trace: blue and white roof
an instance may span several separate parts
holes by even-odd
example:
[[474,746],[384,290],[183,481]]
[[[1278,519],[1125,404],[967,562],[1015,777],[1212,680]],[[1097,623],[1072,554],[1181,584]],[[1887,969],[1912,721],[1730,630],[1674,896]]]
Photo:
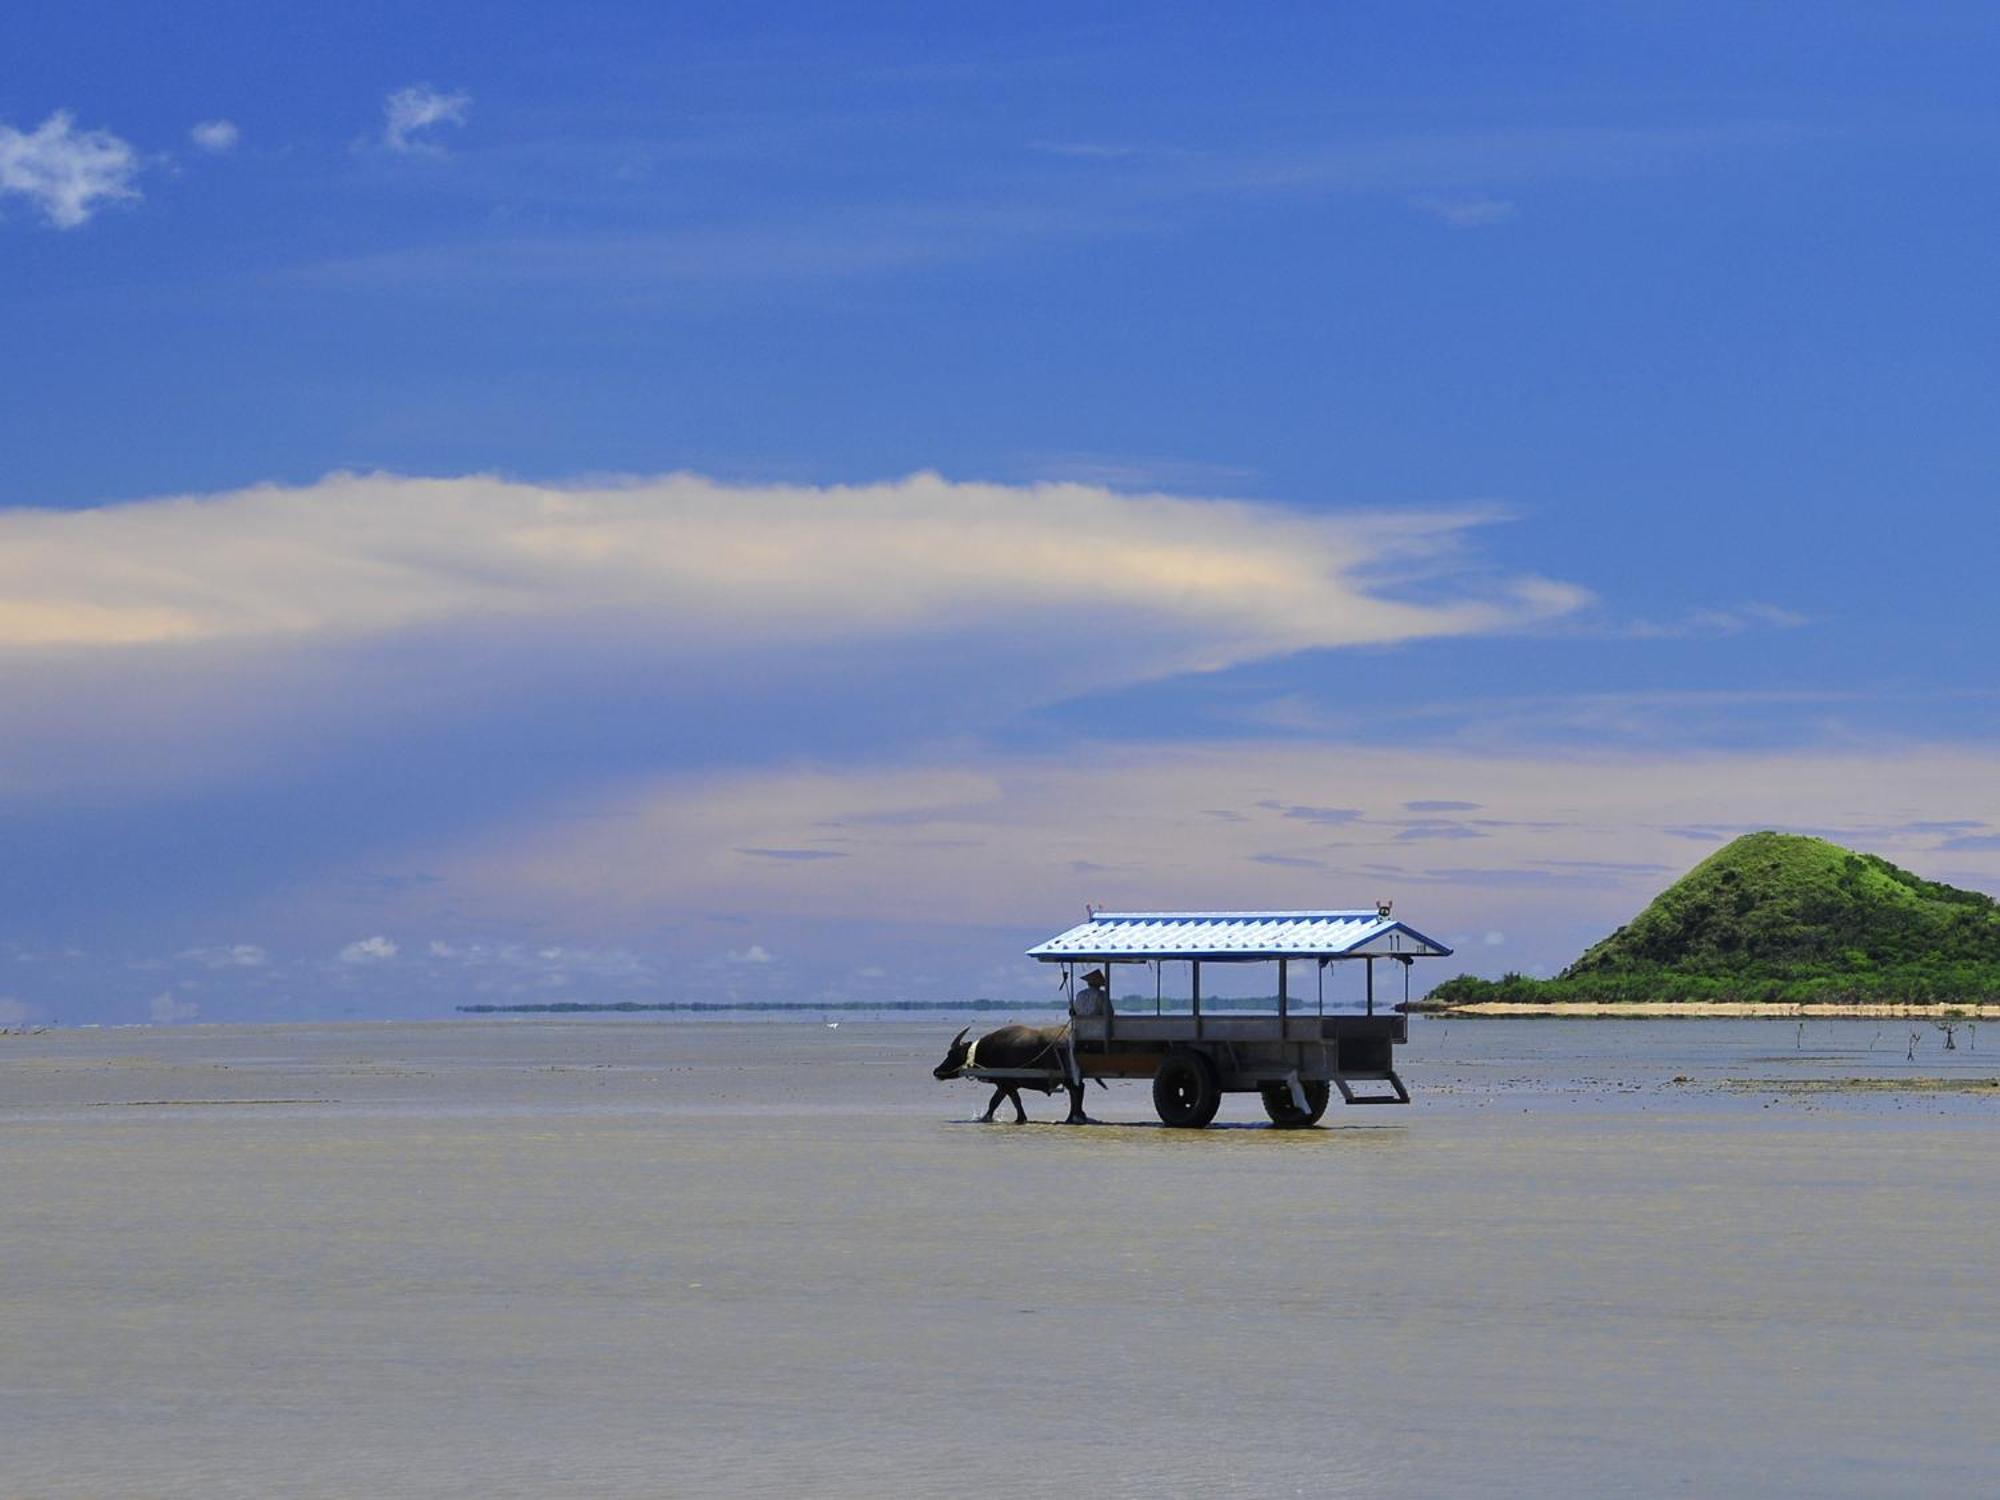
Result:
[[1042,962],[1180,959],[1255,961],[1284,958],[1411,957],[1450,956],[1451,949],[1376,911],[1273,912],[1097,913],[1089,920],[1027,951]]

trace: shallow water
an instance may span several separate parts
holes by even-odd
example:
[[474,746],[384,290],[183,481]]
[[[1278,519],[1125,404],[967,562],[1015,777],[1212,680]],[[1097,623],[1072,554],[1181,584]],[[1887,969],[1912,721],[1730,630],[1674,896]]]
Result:
[[1106,1130],[973,1125],[984,1091],[927,1077],[958,1023],[764,1025],[583,1019],[362,1026],[133,1029],[0,1038],[7,1205],[0,1232],[0,1494],[27,1496],[417,1496],[1479,1494],[1926,1494],[1986,1492],[2000,1459],[2000,1330],[1994,1306],[2000,1090],[1794,1088],[1801,1079],[1986,1080],[2000,1072],[2000,1027],[1982,1052],[1901,1023],[1716,1021],[1416,1020],[1403,1059],[1414,1106],[1339,1110],[1317,1132],[1268,1132],[1253,1100],[1231,1099],[1218,1131],[1159,1130],[1140,1085],[1091,1093]]

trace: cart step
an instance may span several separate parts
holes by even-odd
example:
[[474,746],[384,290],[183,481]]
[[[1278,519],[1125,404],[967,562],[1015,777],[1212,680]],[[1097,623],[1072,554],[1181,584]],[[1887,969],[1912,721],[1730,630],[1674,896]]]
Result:
[[[1407,1104],[1412,1098],[1395,1070],[1385,1070],[1381,1072],[1334,1074],[1333,1081],[1345,1103],[1350,1105]],[[1393,1094],[1357,1094],[1351,1086],[1353,1082],[1385,1082],[1393,1089]]]

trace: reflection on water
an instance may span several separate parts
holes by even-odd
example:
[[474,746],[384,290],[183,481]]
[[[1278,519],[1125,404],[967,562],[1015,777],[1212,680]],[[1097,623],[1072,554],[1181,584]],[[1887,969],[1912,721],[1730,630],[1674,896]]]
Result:
[[971,1124],[985,1091],[927,1076],[956,1025],[753,1026],[592,1020],[323,1028],[197,1028],[0,1038],[8,1212],[0,1218],[0,1493],[30,1495],[953,1495],[1978,1493],[1991,1479],[2000,1360],[1988,1281],[2000,1209],[1996,1093],[1921,1083],[1993,1078],[2000,1049],[1945,1052],[1874,1023],[1419,1020],[1403,1058],[1416,1105],[1332,1111],[1324,1130],[1268,1131],[1254,1096],[1230,1100],[1218,1131],[1157,1129],[1143,1084],[1091,1092],[1106,1129]]

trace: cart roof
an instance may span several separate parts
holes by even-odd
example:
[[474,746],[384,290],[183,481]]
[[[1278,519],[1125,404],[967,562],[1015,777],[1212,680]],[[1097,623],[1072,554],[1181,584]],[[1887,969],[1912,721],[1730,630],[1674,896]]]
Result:
[[1452,949],[1375,910],[1356,911],[1095,913],[1090,919],[1028,950],[1028,954],[1044,962],[1186,959],[1251,961],[1306,957],[1327,958],[1449,956]]

